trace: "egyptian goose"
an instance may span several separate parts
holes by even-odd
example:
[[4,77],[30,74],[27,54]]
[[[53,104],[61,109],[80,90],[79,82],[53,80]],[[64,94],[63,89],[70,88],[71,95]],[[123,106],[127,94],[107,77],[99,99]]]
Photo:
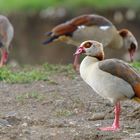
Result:
[[12,25],[8,19],[8,18],[2,15],[0,15],[0,46],[1,56],[0,67],[1,67],[7,62],[9,50],[10,44],[13,38],[14,34],[14,30]]
[[80,68],[80,74],[83,80],[96,92],[101,96],[110,100],[111,102],[115,104],[115,117],[113,125],[110,127],[100,128],[100,130],[107,130],[114,131],[119,129],[120,125],[119,126],[120,106],[120,100],[127,99],[135,99],[140,100],[140,75],[128,64],[121,60],[115,59],[108,59],[104,60],[104,54],[103,47],[102,43],[97,42],[97,41],[90,40],[82,43],[75,53],[75,55],[79,55],[83,53],[87,55],[83,60],[81,63]]
[[[68,44],[71,44],[75,46],[79,46],[81,43],[82,42],[86,40],[93,40],[93,39],[102,43],[104,47],[107,47],[117,49],[124,48],[129,51],[130,57],[131,62],[133,59],[134,54],[138,46],[138,44],[134,36],[129,30],[125,29],[117,30],[116,28],[109,20],[102,16],[91,14],[87,15],[84,15],[76,17],[72,19],[53,28],[52,31],[51,31],[45,34],[50,37],[44,42],[44,44],[48,44],[52,42],[56,42],[59,41],[64,42]],[[75,62],[76,62],[75,65],[79,65],[76,63],[79,63],[77,59]]]

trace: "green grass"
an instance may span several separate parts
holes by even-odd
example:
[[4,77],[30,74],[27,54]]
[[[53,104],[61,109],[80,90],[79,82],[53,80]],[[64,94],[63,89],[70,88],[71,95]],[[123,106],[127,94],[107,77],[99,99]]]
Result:
[[138,0],[73,0],[75,1],[71,0],[0,0],[0,11],[4,11],[8,12],[15,11],[38,11],[42,9],[44,9],[48,7],[65,7],[73,10],[75,7],[75,9],[81,7],[91,7],[103,9],[111,8],[122,7],[139,8],[140,6],[140,1]]
[[7,66],[2,68],[0,68],[0,81],[3,81],[9,83],[31,83],[31,82],[43,80],[44,81],[48,81],[53,84],[58,84],[56,83],[50,79],[51,76],[55,74],[62,73],[70,78],[74,78],[76,73],[75,72],[72,67],[72,65],[65,65],[67,66],[59,65],[53,65],[45,63],[42,67],[36,67],[26,66],[17,70],[11,70],[13,69]]
[[25,71],[25,69],[17,71],[13,71],[9,69],[11,68],[5,67],[3,68],[1,68],[0,71],[0,80],[3,81],[7,82],[8,83],[29,83],[34,81],[45,80],[49,80],[48,77],[47,73],[44,71],[36,69],[33,69],[28,71],[27,68]]
[[[12,69],[11,67],[7,66],[0,68],[0,81],[2,81],[8,83],[14,84],[15,83],[21,83],[19,84],[25,83],[29,83],[42,80],[44,81],[48,81],[51,84],[57,84],[57,83],[51,79],[51,76],[61,74],[70,78],[73,79],[76,77],[77,73],[77,72],[74,71],[72,65],[55,65],[46,63],[41,66],[37,67],[27,66],[22,67],[24,68],[16,69]],[[132,66],[137,69],[138,72],[140,72],[140,62],[136,61],[136,62],[131,63]]]
[[66,65],[52,65],[47,63],[43,65],[43,67],[45,70],[46,71],[47,71],[53,74],[58,73],[62,73],[66,76],[67,76],[71,78],[75,78],[76,73],[73,68],[72,64]]
[[135,68],[139,73],[140,71],[140,62],[136,61],[132,63],[131,66]]

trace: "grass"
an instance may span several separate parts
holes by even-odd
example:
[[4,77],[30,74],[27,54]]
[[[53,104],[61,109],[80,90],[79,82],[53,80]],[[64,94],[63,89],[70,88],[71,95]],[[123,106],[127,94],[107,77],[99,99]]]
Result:
[[5,67],[3,68],[1,68],[0,71],[0,80],[3,81],[7,82],[8,83],[29,83],[34,81],[45,80],[49,80],[47,74],[48,73],[44,73],[46,72],[40,70],[34,69],[27,71],[27,68],[25,71],[25,69],[18,71],[13,71],[9,69],[11,68]]
[[41,68],[36,67],[26,66],[21,69],[17,70],[11,70],[13,69],[7,66],[2,68],[0,68],[0,81],[3,81],[7,83],[13,83],[11,84],[18,83],[29,83],[42,80],[44,81],[48,81],[53,84],[57,84],[49,78],[52,77],[50,76],[57,74],[62,73],[66,76],[69,76],[69,78],[74,78],[76,73],[75,72],[72,67],[72,65],[62,66],[64,65],[52,65],[47,63],[40,67]]
[[136,61],[132,63],[131,66],[133,66],[139,73],[140,71],[140,62]]
[[37,92],[33,91],[34,92],[25,93],[21,95],[17,95],[16,98],[16,100],[20,102],[24,102],[24,100],[29,99],[37,99],[35,100],[40,101],[44,99],[44,96]]
[[67,117],[72,115],[74,113],[72,111],[65,109],[60,109],[56,111],[55,114],[56,117]]
[[42,9],[44,9],[50,7],[65,7],[73,10],[75,7],[75,9],[81,7],[91,7],[103,9],[111,8],[122,7],[139,8],[140,6],[140,1],[138,0],[85,0],[74,0],[76,1],[68,0],[34,0],[0,0],[0,11],[8,12],[15,11],[38,11]]
[[84,103],[83,102],[83,101],[78,98],[75,98],[71,101],[73,101],[72,108],[74,109],[79,108],[80,109],[84,109],[85,107]]
[[[65,104],[63,107],[64,108],[57,109],[57,107],[54,115],[57,117],[67,117],[73,115],[82,110],[85,109],[85,105],[84,105],[83,101],[78,98],[71,98],[71,102],[67,103],[66,101]],[[59,99],[61,98],[60,96]]]
[[53,74],[58,73],[62,73],[66,76],[70,77],[71,78],[75,78],[76,72],[74,70],[72,65],[71,64],[67,65],[52,65],[47,63],[43,65],[43,67],[45,70],[46,71],[51,72]]
[[[58,84],[55,81],[51,80],[51,76],[59,74],[63,74],[63,75],[68,77],[72,79],[74,79],[75,78],[77,74],[73,69],[72,65],[54,65],[46,63],[42,65],[44,66],[35,67],[29,66],[25,66],[22,68],[14,70],[11,67],[7,66],[0,68],[0,81],[13,84],[17,83],[21,84],[25,83],[29,83],[42,80],[44,81],[48,81],[51,84]],[[137,69],[138,72],[140,72],[140,62],[136,61],[132,63],[131,62],[131,67],[132,66]]]

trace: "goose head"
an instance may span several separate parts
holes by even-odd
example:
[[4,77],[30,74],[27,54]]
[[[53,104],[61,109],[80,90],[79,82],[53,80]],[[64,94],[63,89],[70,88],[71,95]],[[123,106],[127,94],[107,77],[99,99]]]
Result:
[[80,46],[75,53],[75,55],[79,55],[83,53],[88,56],[95,57],[99,60],[103,60],[104,58],[103,44],[93,40],[87,40],[89,41],[84,41],[83,44],[82,42]]
[[134,55],[136,51],[138,48],[138,43],[135,37],[134,36],[129,30],[125,29],[121,29],[119,32],[120,35],[123,39],[124,49],[125,47],[128,51],[130,56],[130,61],[132,62],[134,59]]
[[103,44],[93,40],[88,40],[86,41],[85,41],[82,43],[81,44],[76,51],[74,55],[75,55],[75,57],[74,61],[73,66],[76,71],[79,71],[79,64],[78,66],[79,62],[79,58],[80,54],[85,54],[85,55],[97,58],[99,61],[104,59],[104,57]]

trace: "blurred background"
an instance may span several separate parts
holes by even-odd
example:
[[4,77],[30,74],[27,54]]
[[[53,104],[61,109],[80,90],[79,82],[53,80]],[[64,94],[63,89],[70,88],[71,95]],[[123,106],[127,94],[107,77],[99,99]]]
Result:
[[[12,46],[10,56],[10,61],[15,61],[20,64],[33,64],[31,65],[41,64],[46,62],[53,63],[58,63],[65,64],[73,62],[73,54],[76,48],[73,46],[67,46],[69,45],[59,43],[46,46],[42,45],[42,43],[46,37],[44,33],[51,30],[55,26],[72,18],[79,15],[86,14],[98,14],[104,16],[114,23],[118,29],[124,28],[128,28],[133,33],[140,44],[140,38],[139,40],[140,33],[139,28],[140,30],[140,0],[0,0],[0,13],[7,16],[10,20],[13,25],[15,30],[15,34],[14,38],[12,42]],[[139,58],[140,60],[139,51],[136,56],[137,61]],[[123,54],[125,58],[126,54]]]

